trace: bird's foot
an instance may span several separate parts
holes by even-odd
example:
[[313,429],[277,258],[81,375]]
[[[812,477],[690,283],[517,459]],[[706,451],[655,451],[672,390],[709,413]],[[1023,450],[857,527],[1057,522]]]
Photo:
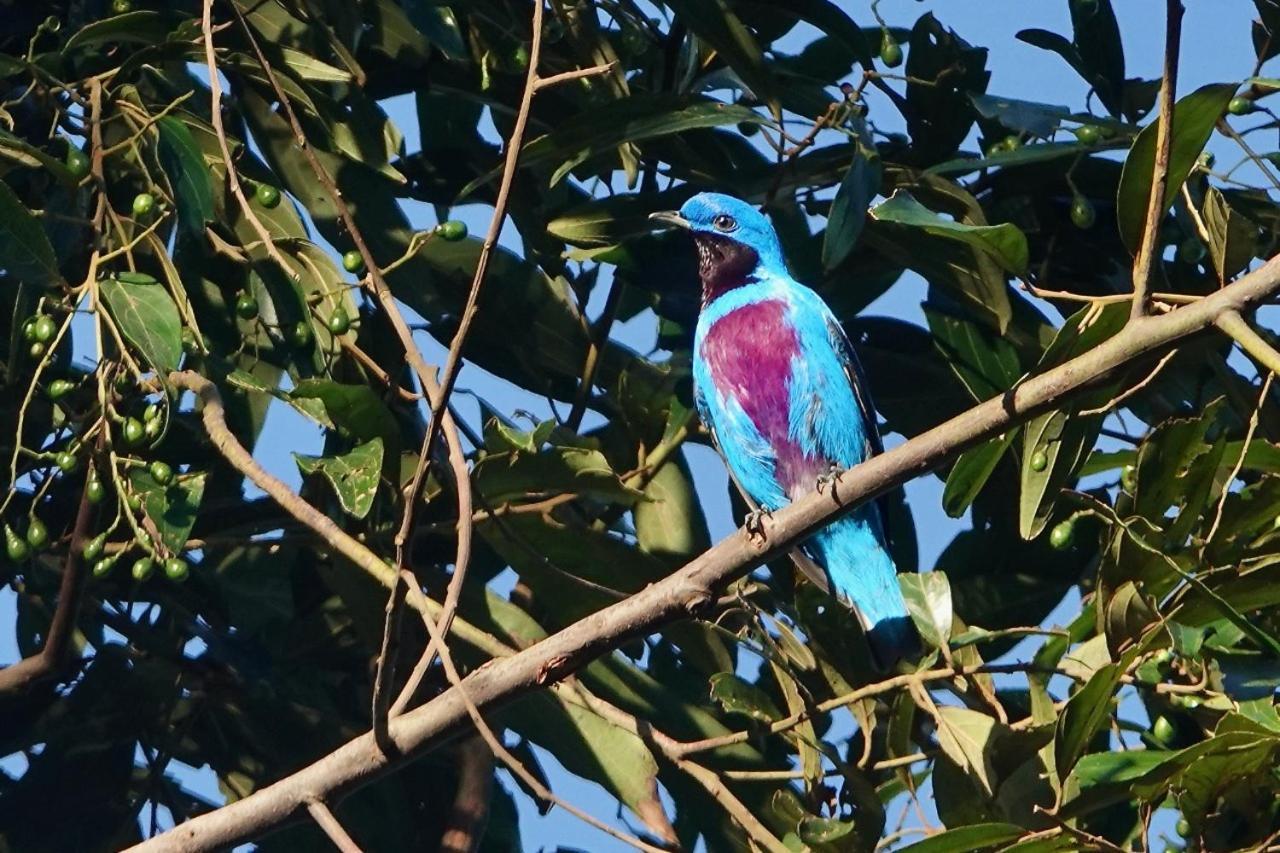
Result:
[[841,481],[842,471],[838,465],[832,463],[829,468],[828,472],[817,477],[815,487],[819,494],[823,493],[824,489]]
[[772,514],[766,510],[756,509],[748,513],[744,520],[744,527],[753,543],[762,544],[767,540],[762,519],[766,517],[772,518]]

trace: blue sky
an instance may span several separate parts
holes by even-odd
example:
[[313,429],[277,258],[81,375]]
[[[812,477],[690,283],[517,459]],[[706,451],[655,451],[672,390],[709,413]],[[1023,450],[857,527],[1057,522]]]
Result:
[[[908,27],[922,13],[929,10],[968,41],[991,48],[989,93],[1084,108],[1086,87],[1059,57],[1017,41],[1013,35],[1022,28],[1037,27],[1070,34],[1068,0],[881,0],[879,11],[890,25]],[[1237,81],[1251,73],[1253,58],[1248,23],[1255,13],[1251,0],[1187,0],[1179,93],[1184,93],[1208,82]],[[1114,0],[1125,43],[1129,76],[1158,77],[1162,55],[1164,0]],[[289,451],[317,452],[320,434],[286,407],[276,406],[269,417],[256,455],[272,472],[294,485],[300,481]],[[523,807],[521,825],[527,849],[567,845],[598,852],[630,849],[558,809],[541,818],[532,807]],[[907,491],[917,525],[922,567],[927,569],[965,521],[949,519],[940,509],[941,482],[930,475],[908,485]],[[727,535],[734,527],[727,499],[727,481],[721,462],[709,448],[691,447],[687,454],[714,539]],[[473,392],[508,413],[521,409],[546,417],[547,403],[469,365],[460,375],[458,389]],[[615,802],[600,787],[565,774],[545,752],[543,756],[556,793],[606,820],[614,818]],[[909,274],[866,312],[922,322],[923,281]],[[615,337],[643,352],[654,348],[656,321],[647,312],[614,330]],[[410,97],[388,102],[388,112],[407,138],[408,151],[417,150],[416,118]],[[490,209],[472,204],[456,211],[476,235],[485,233]],[[210,797],[219,797],[212,773],[195,771],[187,775],[193,788]],[[868,2],[837,0],[860,24],[872,23]],[[435,221],[428,205],[406,204],[415,227],[430,227]],[[418,340],[429,363],[443,363],[444,348],[423,334]],[[14,624],[13,593],[0,591],[0,625]],[[12,633],[0,632],[0,664],[18,657]],[[872,117],[882,129],[897,130],[884,104],[872,103]],[[1211,145],[1225,164],[1238,158],[1229,142],[1218,137]],[[478,407],[469,395],[457,398],[464,414],[478,424]],[[812,33],[803,31],[783,48],[798,50]],[[519,246],[513,227],[508,226],[503,243]],[[1264,151],[1277,147],[1257,138],[1253,143]],[[600,309],[597,298],[587,308],[592,315]],[[10,771],[17,766],[11,758],[3,763]],[[504,770],[504,785],[515,790]]]

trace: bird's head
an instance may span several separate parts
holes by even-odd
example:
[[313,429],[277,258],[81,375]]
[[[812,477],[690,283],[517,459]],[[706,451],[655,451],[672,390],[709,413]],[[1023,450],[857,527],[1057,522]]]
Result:
[[703,286],[703,303],[708,303],[721,293],[755,280],[761,270],[774,270],[784,275],[786,271],[779,240],[767,217],[750,204],[734,197],[716,193],[701,193],[692,197],[677,211],[653,213],[652,220],[688,229],[693,237],[698,251],[699,273]]

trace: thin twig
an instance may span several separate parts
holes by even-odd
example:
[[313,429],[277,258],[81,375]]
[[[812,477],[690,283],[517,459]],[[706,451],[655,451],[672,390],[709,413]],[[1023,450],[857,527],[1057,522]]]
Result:
[[1184,9],[1181,0],[1166,0],[1166,33],[1163,76],[1159,99],[1160,104],[1153,172],[1142,238],[1133,269],[1133,301],[1131,307],[1131,320],[1143,317],[1147,312],[1152,268],[1156,257],[1162,216],[1166,208],[1166,187],[1172,139],[1172,126],[1183,13]]
[[1214,320],[1218,328],[1229,336],[1249,355],[1269,371],[1275,373],[1280,372],[1280,353],[1254,330],[1238,311],[1232,310],[1223,313]]
[[1220,526],[1223,517],[1224,509],[1230,490],[1230,486],[1242,469],[1251,443],[1259,423],[1261,411],[1268,397],[1275,374],[1274,370],[1269,370],[1260,392],[1257,406],[1254,409],[1250,418],[1239,456],[1228,478],[1224,481],[1221,494],[1216,507],[1215,517],[1210,529],[1203,540],[1206,546],[1211,543]]
[[323,801],[317,799],[307,803],[307,810],[317,824],[329,838],[341,853],[362,853],[361,849],[346,831],[333,813]]
[[1149,374],[1143,380],[1110,400],[1100,407],[1084,410],[1076,413],[1080,416],[1088,416],[1102,414],[1107,412],[1117,405],[1140,391],[1154,381],[1162,370],[1179,351],[1175,348],[1164,355]]

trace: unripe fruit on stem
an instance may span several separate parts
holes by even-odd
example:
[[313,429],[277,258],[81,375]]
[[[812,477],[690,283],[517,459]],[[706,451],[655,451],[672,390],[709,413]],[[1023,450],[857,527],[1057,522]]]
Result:
[[281,193],[279,189],[271,184],[259,183],[255,189],[254,197],[256,202],[265,208],[271,209],[277,206],[281,199]]
[[1049,541],[1052,548],[1059,550],[1064,550],[1070,546],[1072,542],[1074,533],[1072,520],[1067,520],[1058,524],[1051,530]]
[[73,177],[79,180],[85,177],[90,172],[90,161],[88,156],[80,149],[73,146],[69,148],[64,158],[64,164]]
[[155,206],[155,197],[147,191],[136,195],[133,200],[132,205],[132,211],[135,217],[140,218],[147,216],[152,212]]
[[4,533],[7,558],[12,562],[20,562],[24,560],[29,556],[30,550],[27,544],[13,529],[10,525],[4,524]]
[[149,467],[149,471],[153,479],[161,485],[168,485],[173,480],[173,471],[170,465],[162,461],[153,461]]
[[78,467],[78,458],[72,453],[68,451],[58,452],[55,462],[58,468],[65,474],[73,473]]
[[82,553],[85,560],[91,562],[97,560],[101,554],[105,545],[107,535],[103,533],[89,540],[84,544]]
[[30,519],[26,533],[27,544],[36,550],[41,550],[48,542],[48,532],[46,527],[40,519],[36,516],[32,515]]
[[189,566],[186,561],[180,558],[174,557],[165,561],[164,566],[164,570],[167,577],[171,580],[177,582],[182,582],[186,580],[189,574]]
[[291,328],[289,336],[291,342],[297,347],[302,348],[309,346],[313,340],[313,335],[310,323],[304,320],[298,322]]
[[251,294],[243,291],[237,298],[235,305],[235,310],[238,316],[245,320],[255,320],[259,315],[260,307],[257,299]]
[[125,420],[122,431],[125,442],[129,445],[135,445],[142,441],[145,434],[145,429],[142,423],[136,418],[130,417]]
[[365,267],[362,255],[358,250],[349,250],[342,257],[342,264],[344,269],[348,272],[355,274],[362,272]]
[[1175,730],[1173,725],[1167,717],[1162,715],[1158,717],[1153,725],[1151,733],[1154,740],[1161,744],[1167,744],[1171,742],[1175,735]]
[[342,335],[347,333],[350,329],[350,319],[345,309],[339,306],[327,318],[326,325],[331,334],[336,335]]
[[57,331],[57,327],[53,318],[45,314],[40,314],[35,318],[33,328],[33,337],[36,342],[47,343],[53,339]]
[[458,220],[447,220],[436,227],[437,232],[441,238],[447,241],[458,241],[463,239],[468,235],[468,230],[466,224]]
[[147,555],[136,560],[131,567],[131,575],[137,581],[141,582],[147,580],[154,571],[155,567],[154,560]]
[[51,382],[48,387],[48,396],[53,400],[58,400],[70,393],[76,387],[74,383],[68,380],[62,379],[56,379]]
[[882,36],[880,48],[880,58],[889,68],[896,68],[902,63],[903,57],[903,52],[901,47],[888,30],[884,30]]
[[1236,96],[1231,99],[1228,105],[1228,110],[1232,115],[1239,116],[1247,115],[1255,111],[1256,106],[1253,100],[1249,98],[1241,96]]
[[1091,202],[1083,196],[1078,195],[1073,198],[1070,214],[1073,225],[1082,230],[1086,230],[1092,227],[1096,221],[1096,212]]
[[1123,466],[1121,476],[1121,485],[1123,489],[1131,494],[1134,492],[1137,482],[1136,467],[1132,464]]
[[101,578],[107,576],[111,571],[120,557],[117,555],[112,556],[99,559],[93,564],[92,573],[95,578]]
[[1102,134],[1097,126],[1086,124],[1076,128],[1074,132],[1077,140],[1083,144],[1092,145],[1100,141]]
[[1042,450],[1036,450],[1033,454],[1030,460],[1030,466],[1033,471],[1038,472],[1043,472],[1047,467],[1048,463],[1047,454]]
[[101,503],[105,496],[105,487],[95,471],[89,475],[86,485],[86,496],[90,503],[95,505]]

